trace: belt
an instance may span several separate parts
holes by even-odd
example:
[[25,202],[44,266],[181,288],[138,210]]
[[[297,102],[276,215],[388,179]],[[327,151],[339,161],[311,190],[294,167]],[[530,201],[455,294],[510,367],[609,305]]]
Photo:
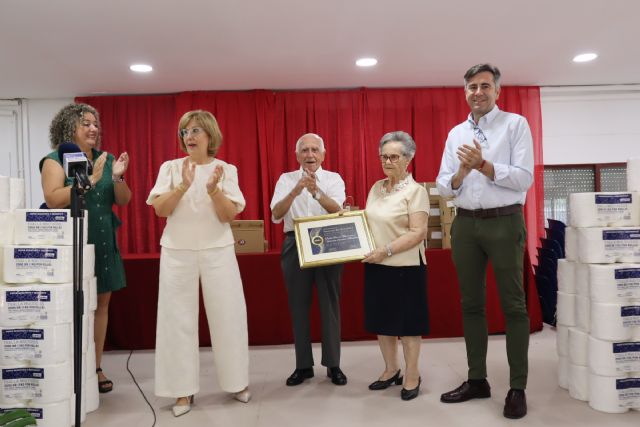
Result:
[[284,233],[286,237],[295,237],[295,232],[293,231],[289,231]]
[[457,215],[467,217],[478,218],[480,219],[493,218],[510,215],[522,212],[522,205],[518,204],[494,208],[484,209],[480,209],[470,210],[461,208],[457,208]]

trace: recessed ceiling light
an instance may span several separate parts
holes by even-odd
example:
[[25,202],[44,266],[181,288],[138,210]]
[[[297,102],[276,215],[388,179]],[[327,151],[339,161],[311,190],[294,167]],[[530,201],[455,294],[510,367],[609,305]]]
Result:
[[131,71],[142,73],[147,73],[152,71],[153,69],[150,65],[144,64],[134,64],[129,67]]
[[578,63],[591,61],[597,58],[599,56],[595,53],[585,53],[577,55],[573,58],[574,63],[575,62],[579,62]]
[[361,58],[356,61],[356,65],[362,67],[370,67],[376,65],[378,61],[374,58]]

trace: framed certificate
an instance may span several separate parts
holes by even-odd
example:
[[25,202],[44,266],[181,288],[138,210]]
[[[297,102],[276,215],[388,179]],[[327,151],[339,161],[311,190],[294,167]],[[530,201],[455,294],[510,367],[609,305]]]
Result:
[[341,215],[336,214],[299,218],[294,219],[295,234],[300,267],[306,268],[349,262],[363,259],[364,255],[375,249],[375,243],[370,232],[364,210],[346,212]]

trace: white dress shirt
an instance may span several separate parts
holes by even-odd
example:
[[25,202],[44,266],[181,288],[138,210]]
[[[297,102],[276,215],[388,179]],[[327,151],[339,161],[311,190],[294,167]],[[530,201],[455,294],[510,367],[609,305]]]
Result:
[[494,175],[493,181],[478,170],[472,170],[464,179],[457,190],[452,189],[452,179],[459,169],[460,162],[456,153],[459,147],[465,144],[474,146],[473,140],[478,130],[474,131],[475,125],[471,113],[468,120],[456,126],[449,132],[438,176],[436,180],[440,195],[446,197],[455,196],[455,205],[465,209],[486,209],[518,204],[524,204],[527,192],[533,181],[534,162],[532,136],[527,120],[520,115],[501,111],[496,105],[490,112],[481,117],[477,124],[487,141],[481,142],[482,158],[493,163]]
[[[279,223],[284,220],[284,232],[294,231],[294,226],[293,219],[297,218],[329,214],[305,187],[300,195],[296,197],[287,213],[281,219],[275,219],[272,214],[272,222]],[[324,195],[332,199],[341,207],[345,199],[345,186],[344,182],[338,173],[327,171],[319,167],[315,173],[317,186]],[[271,210],[292,191],[303,175],[303,170],[301,167],[299,170],[281,174],[277,182],[270,206]]]

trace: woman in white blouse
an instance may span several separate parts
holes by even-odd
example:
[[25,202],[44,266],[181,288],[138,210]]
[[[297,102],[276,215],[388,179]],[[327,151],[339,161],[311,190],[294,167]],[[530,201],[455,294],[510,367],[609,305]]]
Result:
[[[410,135],[401,131],[386,133],[378,145],[383,171],[387,178],[376,182],[369,193],[366,205],[366,215],[377,248],[365,257],[365,329],[376,334],[385,364],[385,369],[380,378],[369,385],[370,390],[385,389],[392,385],[404,384],[400,394],[403,400],[410,400],[418,396],[421,380],[418,368],[421,339],[429,330],[426,285],[426,264],[424,243],[427,233],[429,201],[425,188],[416,183],[406,170],[416,151],[415,143]],[[404,382],[398,362],[398,336],[402,344],[405,363]]]
[[199,353],[198,330],[199,282],[201,282],[219,384],[222,389],[233,394],[237,400],[248,402],[250,395],[248,388],[248,342],[246,308],[230,223],[245,207],[245,200],[239,187],[236,167],[214,157],[222,142],[222,136],[215,117],[207,111],[198,110],[185,113],[179,123],[178,135],[181,147],[189,156],[165,162],[161,167],[156,182],[146,202],[153,206],[157,216],[168,218],[160,243],[161,247],[158,311],[157,316],[155,374],[155,393],[159,396],[177,398],[172,413],[177,417],[190,411],[194,394],[199,391]]

